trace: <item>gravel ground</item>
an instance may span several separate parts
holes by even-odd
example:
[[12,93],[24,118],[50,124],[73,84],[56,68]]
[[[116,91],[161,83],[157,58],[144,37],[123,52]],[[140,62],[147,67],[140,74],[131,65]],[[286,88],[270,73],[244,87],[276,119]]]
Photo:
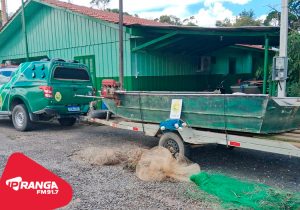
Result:
[[[158,142],[156,138],[147,137],[133,132],[115,129],[105,126],[81,125],[66,129],[55,123],[45,123],[38,126],[34,131],[23,133],[15,131],[11,123],[6,120],[0,120],[0,175],[2,173],[8,157],[14,152],[22,152],[69,182],[72,186],[74,191],[73,200],[65,209],[207,209],[211,207],[210,203],[190,198],[186,195],[187,189],[193,188],[193,183],[155,182],[142,182],[132,172],[125,170],[120,166],[92,166],[73,158],[71,154],[86,147],[107,147],[138,146],[146,148],[156,146]],[[264,183],[290,191],[300,191],[300,165],[299,158],[291,158],[284,156],[241,149],[229,150],[219,146],[204,146],[191,150],[192,160],[200,164],[202,170],[222,173],[242,179]]]

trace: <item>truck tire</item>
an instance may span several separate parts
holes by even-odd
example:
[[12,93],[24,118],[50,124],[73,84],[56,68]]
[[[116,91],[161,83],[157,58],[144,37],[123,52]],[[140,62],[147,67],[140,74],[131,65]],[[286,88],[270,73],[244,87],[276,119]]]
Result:
[[60,124],[60,125],[65,126],[69,126],[67,127],[72,126],[76,123],[76,118],[72,117],[73,118],[59,118],[58,121]]
[[19,104],[14,107],[12,113],[12,121],[14,126],[16,130],[21,131],[27,131],[31,129],[32,127],[32,123],[29,116],[27,109],[24,104]]
[[171,132],[167,132],[162,135],[159,141],[159,146],[161,146],[167,148],[175,157],[177,153],[178,153],[187,157],[189,156],[189,146],[183,142],[182,138],[177,134]]

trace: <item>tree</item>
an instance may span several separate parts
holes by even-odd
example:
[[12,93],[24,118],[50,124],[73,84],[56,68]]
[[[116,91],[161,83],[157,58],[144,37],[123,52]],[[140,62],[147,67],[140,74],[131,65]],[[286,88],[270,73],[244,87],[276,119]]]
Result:
[[173,15],[164,15],[160,16],[160,18],[156,18],[155,21],[163,23],[167,23],[173,25],[182,25],[182,23],[180,19],[180,18],[177,17]]
[[90,4],[93,6],[97,6],[97,7],[102,9],[105,10],[107,5],[110,3],[110,0],[91,0]]
[[238,26],[236,27],[243,26],[260,26],[261,24],[261,20],[257,20],[256,21],[254,12],[252,9],[248,11],[244,10],[242,11],[236,19],[236,23],[235,21],[234,26]]
[[[298,0],[289,0],[289,4],[288,5],[289,9],[289,13],[288,17],[289,21],[289,27],[293,30],[300,30],[300,1]],[[280,25],[280,19],[281,13],[275,9],[276,8],[271,7],[272,11],[268,14],[266,19],[263,24],[267,26],[274,25],[273,23],[275,22],[279,23],[276,25]]]
[[[117,8],[112,9],[108,8],[104,10],[110,12],[115,13],[119,13],[119,9]],[[126,12],[123,12],[124,15],[132,16],[132,15]],[[137,15],[136,14],[136,16],[137,16]]]
[[300,36],[299,32],[295,31],[291,31],[289,36],[288,45],[289,67],[288,70],[288,78],[289,76],[288,83],[288,95],[291,96],[296,96],[300,97]]
[[226,18],[222,21],[218,20],[216,22],[216,26],[221,27],[232,27],[233,26],[230,20],[231,19]]
[[196,24],[197,22],[194,16],[192,16],[183,20],[183,25],[188,26],[199,26]]
[[216,20],[216,26],[223,27],[229,27],[234,26],[232,27],[249,26],[259,26],[262,24],[261,20],[256,20],[255,18],[255,14],[253,10],[252,9],[248,11],[247,10],[243,10],[236,18],[236,21],[234,22],[227,18],[222,21],[218,20],[217,22]]
[[267,15],[266,19],[265,19],[263,24],[266,26],[278,26],[280,21],[280,12],[279,12],[276,10],[275,10],[271,12]]
[[300,1],[298,0],[289,0],[289,24],[291,28],[299,31],[300,29]]
[[[288,64],[288,73],[287,90],[288,96],[300,96],[300,39],[300,0],[289,0],[289,5],[288,3],[289,11],[288,17],[289,21],[289,25],[290,29],[288,40],[288,55],[289,59]],[[275,9],[271,7],[272,11],[268,15],[263,25],[273,25],[272,22],[276,21],[280,26],[280,19],[281,13]]]

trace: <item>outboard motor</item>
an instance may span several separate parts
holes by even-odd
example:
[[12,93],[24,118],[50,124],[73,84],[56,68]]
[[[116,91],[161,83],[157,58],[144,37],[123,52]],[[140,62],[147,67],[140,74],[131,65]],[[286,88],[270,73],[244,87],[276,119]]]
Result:
[[120,85],[119,82],[116,81],[112,79],[106,79],[102,80],[102,83],[101,96],[107,98],[115,98],[115,91],[119,89]]

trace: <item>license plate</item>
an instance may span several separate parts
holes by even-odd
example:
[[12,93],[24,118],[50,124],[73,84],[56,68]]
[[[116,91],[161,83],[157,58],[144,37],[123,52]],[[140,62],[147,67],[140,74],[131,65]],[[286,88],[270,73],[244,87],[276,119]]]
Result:
[[68,106],[68,111],[71,112],[79,112],[80,111],[80,107],[78,106],[70,106],[69,108]]

